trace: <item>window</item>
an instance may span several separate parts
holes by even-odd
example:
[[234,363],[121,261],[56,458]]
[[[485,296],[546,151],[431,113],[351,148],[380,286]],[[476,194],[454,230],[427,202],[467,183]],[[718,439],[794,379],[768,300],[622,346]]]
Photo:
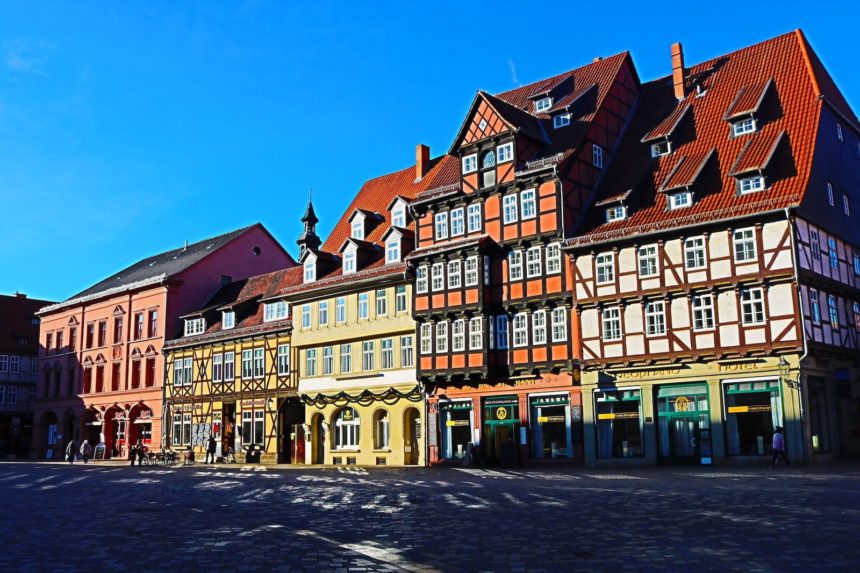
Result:
[[547,264],[547,274],[556,274],[561,272],[561,249],[559,243],[554,243],[547,246],[546,250]]
[[323,357],[322,372],[323,375],[330,375],[333,373],[334,365],[334,354],[333,347],[328,346],[323,348],[323,352],[322,357]]
[[629,458],[643,456],[644,452],[642,436],[640,389],[625,389],[623,390],[595,392],[597,427],[597,454],[599,458]]
[[697,269],[704,268],[706,264],[704,237],[693,237],[685,240],[685,267],[688,269]]
[[621,339],[621,316],[619,307],[613,307],[604,309],[602,318],[603,334],[603,339],[606,341],[613,341]]
[[850,202],[849,198],[847,194],[843,194],[842,196],[843,202],[843,211],[846,216],[850,216]]
[[[727,453],[731,456],[762,456],[772,454],[771,442],[767,437],[773,435],[774,427],[783,424],[781,395],[779,379],[771,379],[739,383],[724,383],[725,423],[727,431]],[[811,393],[809,400],[811,406],[816,403],[815,395]],[[818,435],[813,421],[811,432]],[[816,447],[821,442],[816,439]]]
[[222,311],[222,329],[230,329],[234,328],[235,324],[235,311]]
[[143,338],[144,330],[144,317],[143,312],[134,314],[134,332],[133,334],[134,340],[139,340]]
[[413,337],[409,335],[407,336],[401,336],[400,339],[401,363],[402,368],[412,367],[414,364],[414,358]]
[[465,229],[464,208],[458,208],[451,211],[451,236],[459,236],[465,234]]
[[596,276],[597,284],[605,284],[614,282],[614,253],[605,253],[596,256]]
[[18,386],[9,386],[7,392],[6,403],[10,405],[17,405],[18,390]]
[[819,297],[818,289],[809,288],[809,294],[810,310],[811,318],[814,324],[820,324],[821,320]]
[[158,310],[151,310],[148,314],[149,319],[148,336],[150,338],[157,336],[158,328]]
[[814,229],[810,229],[810,245],[811,253],[813,260],[820,260],[820,253],[821,249],[820,244],[819,233]]
[[391,263],[400,261],[401,257],[400,250],[400,244],[401,244],[399,239],[391,239],[386,242],[386,262]]
[[387,315],[387,293],[385,289],[381,289],[376,291],[376,317],[383,317]]
[[461,261],[456,260],[448,262],[448,287],[451,289],[461,288],[462,284],[461,267]]
[[318,307],[318,326],[326,326],[328,323],[328,301],[320,301]]
[[828,182],[827,185],[828,204],[831,206],[835,205],[833,186],[832,183]]
[[593,144],[593,165],[598,168],[603,168],[603,148],[597,144]]
[[16,355],[11,355],[9,358],[9,372],[12,374],[20,374],[20,365],[21,357]]
[[606,221],[611,222],[619,220],[622,220],[626,218],[626,207],[622,206],[614,206],[606,209]]
[[[287,302],[280,300],[282,301],[277,301],[268,303],[264,303],[264,322],[270,322],[272,321],[286,319],[288,315]],[[307,325],[309,328],[310,324]]]
[[107,331],[107,321],[102,321],[98,323],[98,346],[102,347],[106,345]]
[[832,327],[837,328],[839,327],[839,318],[838,313],[837,300],[834,295],[828,295],[827,297],[829,317],[829,320]]
[[853,255],[853,264],[854,274],[860,276],[860,254],[857,254]]
[[191,385],[193,382],[193,359],[189,357],[184,359],[183,363],[184,375],[184,381],[185,385]]
[[688,191],[683,191],[685,192],[676,193],[669,196],[669,209],[675,209],[689,207],[692,203],[692,194]]
[[516,280],[520,280],[523,278],[522,257],[522,251],[518,250],[512,250],[508,256],[508,262],[509,280],[513,281]]
[[430,354],[432,351],[432,346],[433,328],[431,323],[422,323],[420,329],[421,354]]
[[551,108],[552,104],[552,97],[545,97],[537,100],[534,104],[535,108],[535,112],[539,113],[547,110]]
[[242,379],[251,379],[253,376],[253,354],[252,350],[248,349],[242,351]]
[[852,306],[853,310],[855,329],[860,332],[860,303],[854,302]]
[[463,174],[471,173],[477,171],[477,154],[472,154],[462,158],[462,170]]
[[692,302],[693,310],[693,326],[695,331],[709,330],[714,328],[713,299],[712,294],[694,295]]
[[7,355],[0,355],[0,373],[4,373],[8,371],[9,356]]
[[465,319],[456,319],[452,325],[452,351],[457,352],[461,352],[465,350],[465,332],[466,326]]
[[651,157],[658,157],[670,154],[671,152],[671,143],[667,140],[663,140],[665,141],[658,142],[651,145]]
[[311,327],[312,322],[311,321],[311,304],[306,304],[302,306],[302,316],[301,323],[303,329],[307,329]]
[[195,319],[186,319],[185,324],[185,336],[189,336],[198,334],[202,333],[205,329],[204,322],[205,324],[204,318],[197,318]]
[[375,369],[375,343],[372,341],[364,341],[362,344],[362,366],[364,371],[371,371]]
[[506,224],[517,222],[518,218],[518,202],[517,195],[515,193],[504,196],[503,201],[503,222]]
[[346,407],[339,412],[335,420],[335,449],[356,449],[359,447],[360,435],[360,420],[358,411],[350,407]]
[[553,125],[554,129],[558,129],[569,125],[571,121],[571,117],[569,113],[564,114],[560,114],[553,117]]
[[[63,337],[64,333],[62,330],[58,330],[56,336],[56,346],[55,348],[58,353],[63,347]],[[120,317],[119,328],[119,339],[117,342],[122,342],[122,320]]]
[[734,246],[734,253],[735,261],[740,262],[747,262],[756,260],[756,252],[754,228],[743,229],[735,230],[733,234]]
[[344,374],[352,372],[352,367],[351,354],[352,344],[340,344],[340,372]]
[[658,274],[657,255],[657,245],[649,245],[647,246],[643,246],[638,249],[638,255],[639,273],[640,277],[650,277]]
[[541,247],[538,246],[529,248],[526,253],[526,276],[529,278],[539,277],[542,273],[542,254]]
[[738,188],[740,193],[743,194],[759,191],[765,189],[765,184],[764,177],[758,175],[754,176],[746,177],[738,179]]
[[482,317],[474,317],[469,320],[469,346],[470,350],[480,350],[483,346],[483,322]]
[[377,450],[385,450],[390,448],[390,428],[388,411],[382,410],[377,410],[374,414],[374,426],[375,430],[374,439],[374,448]]
[[224,381],[230,381],[234,380],[235,376],[235,353],[231,351],[224,354]]
[[496,317],[497,348],[500,350],[508,349],[509,342],[508,337],[508,317],[505,315],[501,315]]
[[395,312],[399,314],[407,311],[407,294],[405,285],[401,285],[396,287],[395,292]]
[[479,232],[482,226],[481,203],[474,203],[469,205],[467,211],[467,216],[468,232]]
[[666,331],[665,318],[665,303],[662,301],[647,302],[645,311],[646,321],[646,334],[650,336],[664,335]]
[[764,309],[763,290],[760,288],[752,288],[750,289],[745,289],[741,291],[742,312],[742,320],[744,325],[761,324],[764,322]]
[[530,189],[528,190],[524,190],[521,194],[521,210],[522,220],[532,219],[536,217],[536,189]]
[[306,283],[311,282],[316,280],[316,261],[312,259],[308,259],[304,264],[304,282]]
[[444,263],[435,263],[432,267],[432,280],[431,287],[434,292],[444,290],[445,286],[445,281],[444,277],[445,267]]
[[338,297],[336,300],[336,323],[341,324],[346,322],[346,301],[345,297]]
[[369,297],[368,293],[360,293],[358,296],[358,319],[363,320],[368,319],[369,315]]
[[356,270],[356,251],[353,249],[348,249],[344,252],[343,265],[343,274],[353,274]]
[[364,240],[365,236],[364,227],[364,221],[363,217],[359,216],[351,223],[351,237],[360,240]]
[[77,348],[77,327],[71,327],[69,331],[69,347],[71,351],[75,351]]
[[533,344],[546,344],[546,312],[542,310],[532,313],[532,334]]
[[482,164],[482,187],[486,188],[495,185],[496,181],[495,160],[495,153],[492,151],[488,151],[483,155]]
[[513,345],[515,348],[520,347],[525,347],[528,343],[528,316],[524,313],[519,313],[513,316]]
[[[91,323],[86,326],[86,348],[90,350],[93,346],[94,338],[94,332],[95,326]],[[50,347],[50,343],[45,346]]]
[[394,367],[393,350],[393,339],[389,338],[381,340],[381,367],[384,369],[390,369]]
[[502,163],[508,162],[513,160],[513,142],[509,142],[502,145],[498,146],[496,151],[497,155],[497,163],[501,164]]
[[836,124],[837,137],[840,142],[844,142],[844,139],[842,125],[839,123]]
[[478,285],[478,258],[473,256],[465,260],[465,285],[466,287]]
[[830,236],[827,240],[828,246],[828,252],[830,267],[837,270],[839,266],[839,262],[836,239]]
[[448,350],[448,324],[445,320],[436,324],[436,353],[446,353]]
[[256,379],[263,378],[265,374],[265,367],[264,348],[255,348],[253,352],[253,369],[254,367],[253,377]]
[[213,356],[212,377],[213,382],[220,382],[223,378],[223,354],[214,354]]
[[406,227],[406,212],[404,206],[397,206],[392,212],[392,226],[402,228]]
[[416,275],[416,290],[418,294],[428,293],[428,278],[427,280],[428,268],[425,266],[421,266],[417,268]]
[[315,376],[316,372],[317,354],[316,349],[307,349],[306,352],[306,359],[305,372],[306,376]]
[[447,239],[448,237],[448,212],[438,213],[435,216],[435,226],[436,240]]
[[754,132],[756,129],[756,124],[754,118],[746,118],[732,123],[733,134],[735,137]]

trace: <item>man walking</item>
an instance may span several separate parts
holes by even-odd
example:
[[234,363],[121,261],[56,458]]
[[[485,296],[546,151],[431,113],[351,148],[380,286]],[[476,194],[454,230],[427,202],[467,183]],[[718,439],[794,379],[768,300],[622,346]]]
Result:
[[780,426],[776,426],[772,442],[772,448],[774,452],[772,462],[772,466],[775,467],[779,458],[781,457],[787,467],[791,465],[785,453],[785,441],[783,433],[783,428]]
[[210,463],[214,464],[216,460],[215,460],[217,448],[217,443],[214,436],[210,435],[208,442],[207,452],[206,454],[205,463]]
[[85,439],[82,444],[80,449],[80,453],[85,464],[89,461],[88,460],[92,455],[92,449],[87,439]]
[[71,439],[68,444],[65,451],[67,459],[70,465],[73,465],[77,451],[75,439]]

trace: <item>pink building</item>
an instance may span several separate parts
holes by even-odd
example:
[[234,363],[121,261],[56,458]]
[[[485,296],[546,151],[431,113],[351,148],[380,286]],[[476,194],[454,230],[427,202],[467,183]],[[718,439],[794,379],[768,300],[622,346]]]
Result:
[[85,439],[93,446],[104,444],[104,457],[127,457],[129,445],[139,439],[152,450],[160,449],[162,430],[162,386],[164,363],[161,351],[165,341],[182,335],[179,317],[198,308],[225,283],[293,266],[295,261],[260,223],[141,260],[64,301],[41,309],[38,391],[34,411],[33,453],[34,457],[61,459],[68,440],[73,439],[79,444]]

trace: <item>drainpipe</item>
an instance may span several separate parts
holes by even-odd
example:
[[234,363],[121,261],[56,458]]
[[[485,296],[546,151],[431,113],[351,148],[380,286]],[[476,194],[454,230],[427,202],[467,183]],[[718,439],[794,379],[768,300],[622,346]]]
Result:
[[804,463],[809,463],[809,454],[807,446],[807,438],[805,428],[805,417],[803,404],[802,377],[801,365],[808,355],[808,344],[802,310],[802,294],[796,257],[796,251],[794,225],[790,215],[790,210],[787,206],[784,210],[789,228],[793,270],[800,318],[800,328],[802,337],[803,351],[798,362],[797,390],[798,394],[803,456]]

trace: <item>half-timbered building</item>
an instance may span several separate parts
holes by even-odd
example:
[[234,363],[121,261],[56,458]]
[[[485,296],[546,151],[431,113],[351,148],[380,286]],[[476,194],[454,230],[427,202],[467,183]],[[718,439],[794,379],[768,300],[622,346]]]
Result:
[[790,459],[857,451],[858,346],[860,265],[856,183],[860,168],[857,119],[800,31],[794,32],[687,68],[679,43],[672,47],[672,75],[643,85],[634,116],[581,228],[565,244],[573,277],[576,321],[581,327],[572,352],[581,357],[587,463],[677,463],[752,462],[770,455],[774,427],[786,427]]

